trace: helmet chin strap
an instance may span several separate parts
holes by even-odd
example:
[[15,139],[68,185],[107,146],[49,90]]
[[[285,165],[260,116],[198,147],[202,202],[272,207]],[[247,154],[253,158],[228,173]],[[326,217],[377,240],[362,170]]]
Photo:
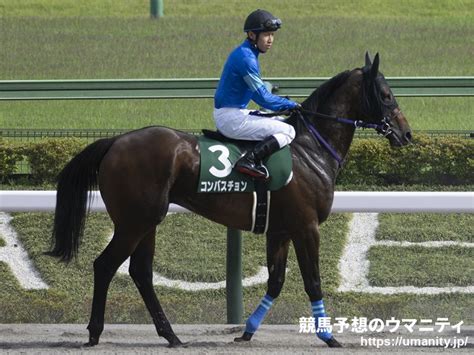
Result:
[[254,40],[253,41],[247,33],[247,37],[250,42],[260,53],[264,53],[264,52],[260,50],[257,44],[260,34],[260,32],[257,33],[253,32],[256,36],[256,39]]

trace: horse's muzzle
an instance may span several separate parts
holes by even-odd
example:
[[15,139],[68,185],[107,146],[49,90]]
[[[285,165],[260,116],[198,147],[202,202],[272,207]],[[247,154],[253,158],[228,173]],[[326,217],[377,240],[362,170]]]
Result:
[[390,120],[390,128],[389,132],[386,136],[390,143],[391,147],[398,147],[406,145],[411,143],[412,139],[412,134],[411,129],[406,118],[402,112],[397,109],[391,117]]

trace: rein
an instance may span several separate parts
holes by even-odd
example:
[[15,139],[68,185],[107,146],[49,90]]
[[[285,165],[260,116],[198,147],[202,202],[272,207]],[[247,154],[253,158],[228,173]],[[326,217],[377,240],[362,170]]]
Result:
[[[307,130],[311,133],[312,137],[322,145],[338,163],[339,168],[342,166],[343,160],[336,151],[309,121],[304,117],[303,113],[317,118],[330,119],[340,123],[351,125],[357,128],[368,128],[376,130],[377,132],[385,137],[393,133],[390,124],[391,119],[398,116],[401,112],[397,107],[392,112],[390,116],[386,116],[382,119],[380,124],[369,123],[359,120],[353,120],[346,118],[328,115],[304,109],[303,107],[295,110],[298,117],[302,122]],[[269,113],[263,113],[256,111],[249,113],[256,115],[266,117],[271,117],[284,114],[285,115],[289,114],[292,111],[284,110],[284,111]]]
[[[336,151],[319,132],[311,123],[306,120],[302,113],[298,109],[297,113],[298,117],[303,123],[306,128],[311,134],[315,140],[319,142],[331,155],[338,163],[339,169],[342,166],[343,160]],[[348,119],[343,119],[344,121],[345,122],[339,121],[343,123],[347,123]],[[336,119],[342,119],[342,118],[333,117]],[[327,117],[332,117],[331,115]],[[353,122],[355,121],[351,121],[351,123]]]
[[351,119],[328,115],[311,111],[301,108],[297,112],[298,117],[303,123],[307,130],[310,132],[314,139],[318,141],[331,155],[338,163],[340,169],[344,161],[335,150],[317,130],[303,115],[304,112],[317,118],[330,119],[340,123],[352,125],[356,128],[368,128],[376,130],[377,132],[385,137],[393,133],[390,124],[391,119],[398,116],[401,112],[397,107],[392,112],[390,116],[383,117],[380,124],[369,123],[359,120],[351,120]]
[[[332,116],[308,110],[301,108],[299,111],[318,118],[331,119],[337,122],[352,125],[356,128],[369,128],[374,129],[385,136],[392,133],[390,127],[389,123],[391,119],[390,117],[384,117],[380,124],[370,123],[365,122],[360,120],[352,120],[347,118],[343,118],[335,116]],[[399,115],[399,111],[395,114]],[[304,118],[301,114],[299,115]]]

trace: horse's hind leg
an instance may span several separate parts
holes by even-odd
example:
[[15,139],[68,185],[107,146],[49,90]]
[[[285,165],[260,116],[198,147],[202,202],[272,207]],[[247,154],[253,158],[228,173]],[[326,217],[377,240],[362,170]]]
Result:
[[140,239],[133,239],[134,234],[126,232],[116,228],[114,235],[111,241],[100,255],[94,262],[94,289],[91,316],[87,329],[89,330],[89,342],[84,345],[89,346],[93,346],[98,344],[100,336],[104,327],[104,317],[107,294],[110,283],[117,270],[120,266],[131,254],[135,248],[137,243]]
[[129,273],[140,293],[156,327],[158,334],[166,339],[171,347],[183,345],[173,331],[169,322],[166,317],[164,312],[157,297],[152,283],[153,273],[152,266],[155,247],[155,230],[144,238],[137,247],[131,256]]
[[246,322],[246,327],[242,336],[234,339],[234,341],[249,341],[260,325],[269,310],[273,304],[274,299],[278,297],[282,289],[285,279],[286,267],[289,245],[289,237],[286,235],[273,235],[267,234],[267,264],[269,275],[266,294],[262,299],[259,305]]

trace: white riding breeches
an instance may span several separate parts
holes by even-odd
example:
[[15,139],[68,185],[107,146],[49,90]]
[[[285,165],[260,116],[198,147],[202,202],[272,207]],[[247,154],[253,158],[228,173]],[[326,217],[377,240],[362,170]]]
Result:
[[219,109],[214,109],[214,118],[217,129],[225,136],[229,138],[245,140],[260,141],[272,135],[273,135],[278,142],[281,148],[289,144],[295,137],[295,132],[294,127],[282,121],[285,119],[279,116],[271,117],[265,117],[254,115],[250,115],[251,110],[234,108],[221,108]]

